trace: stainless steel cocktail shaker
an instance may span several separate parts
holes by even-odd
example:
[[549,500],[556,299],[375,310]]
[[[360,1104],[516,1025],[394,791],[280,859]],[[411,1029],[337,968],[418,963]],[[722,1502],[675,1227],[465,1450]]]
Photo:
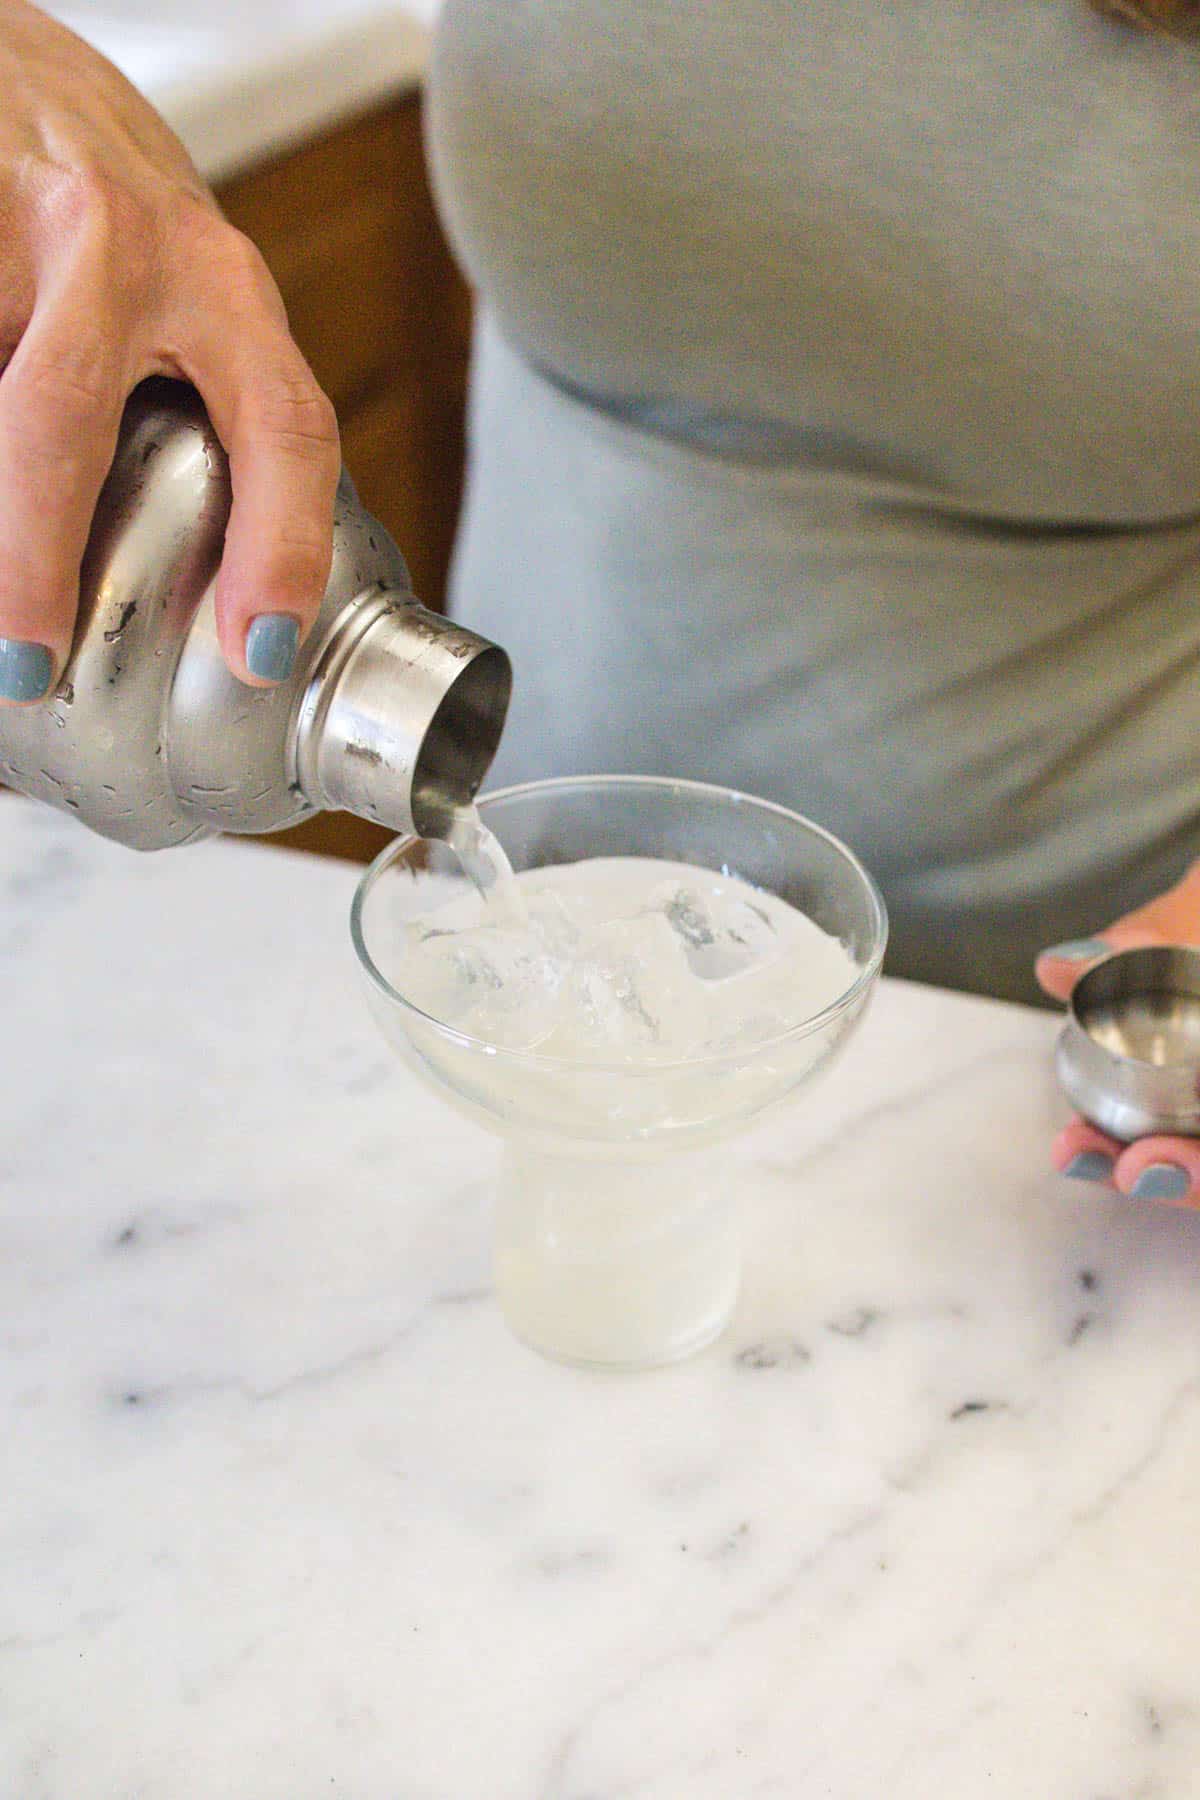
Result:
[[79,617],[72,651],[56,690],[35,708],[0,707],[0,782],[64,809],[106,836],[143,850],[183,843],[217,830],[255,834],[281,829],[324,809],[343,809],[402,831],[441,836],[451,808],[472,798],[493,757],[503,725],[512,678],[504,651],[417,605],[402,557],[384,530],[363,511],[345,475],[339,490],[332,571],[317,624],[300,650],[292,677],[275,689],[249,688],[228,672],[218,646],[212,593],[231,501],[227,461],[197,394],[179,383],[155,380],[139,387],[127,409],[116,456],[100,500],[81,573]]

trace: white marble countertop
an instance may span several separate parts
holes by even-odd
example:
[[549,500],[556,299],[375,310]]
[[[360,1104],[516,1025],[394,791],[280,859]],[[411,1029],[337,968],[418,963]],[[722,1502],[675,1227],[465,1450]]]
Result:
[[5,1059],[0,1099],[0,1794],[18,1800],[1105,1800],[1188,1800],[1200,1781],[1200,1563],[1193,1540],[1200,1468],[1200,1219],[1123,1203],[1046,1173],[1046,1136],[1063,1110],[1049,1077],[1049,1017],[886,982],[859,1038],[826,1084],[735,1151],[749,1220],[747,1288],[729,1335],[693,1362],[648,1376],[594,1376],[545,1363],[506,1336],[488,1289],[486,1192],[496,1149],[390,1062],[360,1003],[345,930],[353,870],[222,843],[140,859],[10,796],[0,802]]
[[40,0],[44,7],[111,59],[154,104],[179,134],[206,179],[217,180],[279,152],[420,80],[427,60],[429,33],[440,0],[204,0]]

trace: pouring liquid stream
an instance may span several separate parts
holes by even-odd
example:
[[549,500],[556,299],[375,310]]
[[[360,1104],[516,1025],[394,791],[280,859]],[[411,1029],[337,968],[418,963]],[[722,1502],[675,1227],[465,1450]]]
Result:
[[496,837],[483,823],[475,806],[468,804],[454,808],[450,828],[443,839],[456,857],[493,918],[505,918],[515,922],[527,921],[527,909],[510,862]]

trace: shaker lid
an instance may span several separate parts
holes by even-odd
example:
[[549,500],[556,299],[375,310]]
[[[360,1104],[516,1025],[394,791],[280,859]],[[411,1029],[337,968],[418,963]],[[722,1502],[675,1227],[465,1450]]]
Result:
[[1058,1046],[1058,1070],[1065,1091],[1086,1118],[1121,1140],[1159,1133],[1200,1136],[1200,947],[1154,946],[1115,952],[1092,967],[1077,982],[1069,1000],[1067,1021]]

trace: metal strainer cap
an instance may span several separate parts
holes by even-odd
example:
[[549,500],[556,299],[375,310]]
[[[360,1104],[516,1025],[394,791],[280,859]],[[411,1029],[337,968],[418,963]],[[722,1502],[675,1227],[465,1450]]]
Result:
[[1110,1135],[1124,1141],[1159,1133],[1200,1136],[1200,950],[1172,945],[1115,952],[1084,974],[1074,987],[1057,1050],[1057,1070],[1062,1087],[1082,1115]]

